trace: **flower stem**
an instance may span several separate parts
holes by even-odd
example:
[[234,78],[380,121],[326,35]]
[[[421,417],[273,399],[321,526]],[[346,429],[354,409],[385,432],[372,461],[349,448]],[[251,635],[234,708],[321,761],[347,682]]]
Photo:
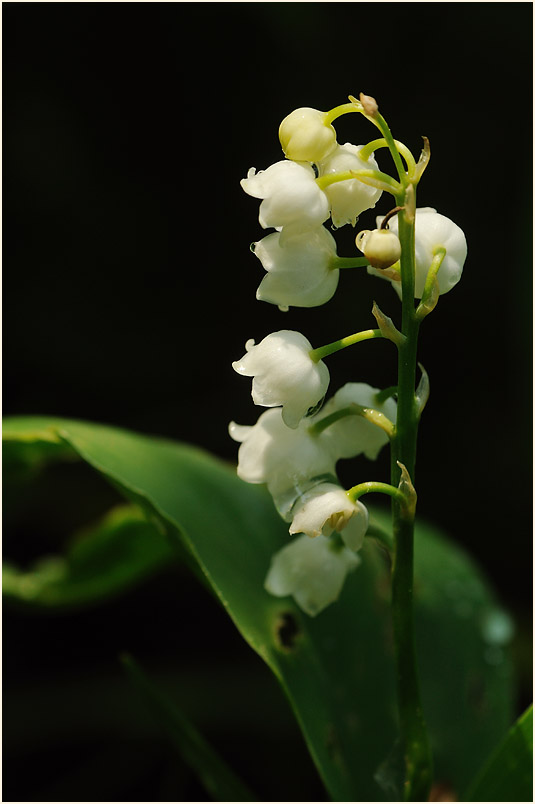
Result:
[[315,179],[317,186],[322,190],[334,183],[357,179],[370,186],[377,187],[394,195],[400,191],[401,187],[399,183],[388,174],[378,170],[372,169],[360,169],[358,170],[349,170],[338,173],[334,173],[326,174]]
[[438,286],[437,275],[446,254],[446,248],[440,247],[435,250],[432,262],[427,275],[421,301],[416,310],[416,317],[420,322],[430,312],[434,309],[438,300],[440,291]]
[[[358,153],[359,157],[364,160],[367,161],[371,154],[380,148],[389,147],[389,145],[384,137],[372,141],[363,146]],[[397,140],[393,140],[394,144],[405,160],[407,167],[407,172],[409,176],[413,175],[416,168],[416,162],[410,150],[401,142]]]
[[395,196],[401,191],[401,184],[387,174],[380,171],[363,169],[349,171],[352,177],[357,179],[366,185],[374,187],[383,191],[388,192]]
[[[404,801],[427,801],[432,778],[432,758],[420,698],[414,635],[413,608],[414,513],[408,513],[395,498],[392,503],[394,546],[394,554],[392,570],[392,617],[397,669],[398,700],[400,723],[400,735],[405,767]],[[418,421],[418,407],[415,393],[419,321],[415,314],[414,299],[415,265],[414,230],[414,218],[406,209],[398,213],[399,235],[401,243],[402,311],[402,332],[406,339],[398,346],[398,396],[396,429],[392,443],[391,484],[398,486],[400,476],[399,463],[403,464],[414,483]]]
[[362,112],[362,110],[356,107],[354,103],[345,103],[337,106],[325,113],[324,121],[326,125],[332,124],[333,121],[339,117],[345,114],[350,113]]
[[330,426],[341,419],[351,415],[358,415],[375,425],[384,431],[390,439],[394,432],[394,425],[387,416],[378,410],[360,405],[355,402],[328,415],[316,422],[308,428],[310,435],[317,436]]
[[403,506],[405,502],[405,496],[401,490],[389,484],[377,481],[368,481],[359,484],[353,487],[346,492],[347,496],[355,502],[364,494],[376,492],[386,494],[398,502],[399,505]]
[[335,256],[332,261],[331,266],[334,269],[343,269],[361,267],[366,267],[370,265],[369,261],[364,257],[341,257]]
[[376,392],[375,398],[378,404],[382,403],[393,396],[397,395],[397,386],[391,386]]
[[380,113],[377,113],[372,121],[379,129],[383,135],[396,167],[401,182],[404,183],[407,175],[404,169],[400,154],[387,123]]
[[380,329],[370,329],[353,334],[326,345],[311,350],[309,354],[311,358],[314,362],[318,362],[325,357],[335,352],[352,345],[366,340],[384,337]]

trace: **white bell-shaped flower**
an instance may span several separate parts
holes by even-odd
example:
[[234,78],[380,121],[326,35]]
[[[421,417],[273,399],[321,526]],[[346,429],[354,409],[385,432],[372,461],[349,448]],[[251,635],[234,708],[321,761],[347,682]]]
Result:
[[[440,294],[444,294],[453,288],[460,280],[467,254],[467,245],[466,238],[462,229],[447,217],[440,214],[433,208],[420,208],[415,211],[415,298],[420,299],[422,296],[428,272],[434,257],[437,248],[446,248],[446,254],[438,271],[437,278]],[[389,229],[398,235],[398,222],[396,216],[389,221]],[[401,296],[401,290],[400,283],[393,281],[392,285]],[[377,217],[377,225],[380,226],[383,217]],[[368,268],[368,273],[375,274],[374,268]]]
[[322,305],[332,298],[338,285],[340,271],[333,266],[336,256],[336,242],[328,230],[322,225],[307,232],[294,236],[281,245],[281,234],[277,232],[268,235],[254,245],[253,249],[267,273],[257,290],[257,299],[276,304],[283,310],[287,310],[290,306],[303,307],[312,307]]
[[265,337],[257,346],[252,339],[246,342],[246,354],[238,361],[232,363],[233,368],[240,374],[253,377],[252,394],[254,403],[267,407],[282,406],[282,419],[289,428],[296,428],[303,417],[324,398],[329,382],[329,370],[323,361],[314,361],[310,355],[312,346],[306,337],[295,331],[281,330]]
[[288,159],[299,161],[317,162],[325,158],[336,146],[336,133],[334,128],[326,122],[326,113],[309,107],[302,107],[291,112],[282,122],[279,129],[279,137],[283,151]]
[[335,540],[321,535],[313,539],[306,535],[302,535],[278,551],[272,558],[271,565],[264,584],[266,590],[271,594],[278,597],[293,596],[300,608],[311,617],[315,616],[338,599],[347,575],[361,563],[357,554]]
[[320,225],[329,217],[329,201],[326,194],[318,186],[313,168],[307,164],[286,160],[282,160],[257,173],[254,167],[250,169],[246,179],[241,180],[241,185],[246,193],[256,198],[262,199],[259,212],[259,221],[262,227],[281,229],[284,238]]
[[[383,191],[365,184],[357,179],[350,179],[333,183],[324,188],[324,192],[328,199],[331,209],[332,222],[337,228],[347,224],[354,226],[359,215],[363,212],[374,207],[381,196]],[[349,170],[378,169],[377,161],[371,155],[367,161],[359,158],[358,154],[362,146],[356,146],[350,143],[340,145],[323,161],[317,165],[320,177],[345,172]]]
[[329,536],[334,532],[339,533],[346,547],[354,551],[359,550],[362,546],[368,525],[368,513],[366,508],[360,501],[352,502],[342,487],[332,483],[320,483],[302,495],[294,507],[294,513],[292,523],[289,529],[290,534],[304,533],[311,537],[316,537],[320,535]]
[[[387,444],[389,440],[386,432],[372,422],[359,415],[349,415],[339,419],[326,428],[323,433],[325,440],[329,440],[332,451],[339,458],[351,458],[363,453],[369,460],[375,460],[381,448]],[[364,383],[353,383],[349,382],[339,389],[333,397],[326,402],[316,420],[322,419],[329,415],[349,407],[354,404],[373,409],[383,414],[391,421],[395,423],[397,412],[396,402],[391,398],[379,403],[375,397],[380,390]]]
[[335,475],[335,457],[332,452],[330,442],[321,435],[313,437],[309,431],[309,419],[302,420],[296,429],[289,429],[283,421],[280,407],[263,412],[254,426],[241,425],[231,422],[229,432],[232,438],[240,443],[237,472],[239,477],[249,483],[266,483],[280,510],[283,505],[287,510],[293,503],[297,494],[296,490],[302,484],[308,487],[312,477],[324,475]]

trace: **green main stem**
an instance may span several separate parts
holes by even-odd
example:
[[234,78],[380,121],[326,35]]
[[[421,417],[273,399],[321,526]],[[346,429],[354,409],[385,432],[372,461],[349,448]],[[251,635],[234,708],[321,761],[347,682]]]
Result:
[[[392,619],[396,659],[400,737],[404,763],[404,785],[403,796],[405,801],[428,801],[432,782],[432,756],[421,704],[417,669],[414,630],[413,601],[414,514],[393,495],[392,503],[394,550],[392,573]],[[420,321],[425,313],[417,317],[414,302],[415,266],[414,215],[416,204],[416,184],[423,171],[417,173],[414,158],[408,156],[406,147],[399,149],[384,118],[378,112],[367,116],[379,129],[392,156],[399,178],[399,183],[387,176],[382,188],[393,194],[399,207],[405,207],[398,212],[398,230],[401,248],[402,312],[402,334],[406,337],[398,346],[397,418],[391,445],[391,489],[399,485],[401,474],[398,462],[405,466],[414,485],[419,413],[416,396],[417,341]],[[313,360],[349,344],[350,338],[313,351]],[[344,104],[329,112],[329,123],[344,113],[360,110],[352,104]],[[351,337],[360,340],[364,337],[378,337],[378,331],[369,331]],[[379,186],[377,179],[383,179],[384,175],[374,171],[375,186]],[[406,154],[407,168],[406,173],[399,151]],[[365,181],[365,171],[356,171],[360,180]],[[376,141],[373,146],[383,146],[383,141]]]
[[[405,513],[394,498],[392,504],[394,546],[394,557],[392,571],[392,610],[394,641],[396,654],[400,734],[405,768],[404,801],[427,801],[432,781],[432,758],[422,710],[417,672],[413,615],[413,564],[414,518]],[[396,426],[391,451],[391,482],[395,487],[399,484],[400,472],[397,461],[405,465],[414,484],[415,480],[416,446],[419,416],[415,394],[419,321],[416,317],[414,303],[414,218],[404,210],[398,213],[399,236],[402,249],[401,265],[402,287],[402,332],[406,339],[398,348],[398,397]],[[397,204],[404,205],[405,199],[400,197]]]

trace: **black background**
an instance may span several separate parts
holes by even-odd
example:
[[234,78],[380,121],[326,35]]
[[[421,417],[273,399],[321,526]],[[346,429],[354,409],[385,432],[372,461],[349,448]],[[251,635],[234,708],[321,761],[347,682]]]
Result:
[[[243,355],[245,341],[284,328],[300,330],[317,346],[374,324],[370,311],[373,298],[396,321],[400,303],[388,284],[358,271],[342,272],[338,294],[324,307],[285,313],[254,299],[264,269],[247,247],[263,235],[257,220],[258,206],[238,185],[251,165],[261,170],[282,157],[276,131],[282,118],[298,105],[328,109],[363,91],[375,97],[394,134],[418,154],[423,134],[431,140],[432,160],[420,186],[418,206],[433,206],[464,228],[469,250],[463,278],[422,325],[420,358],[431,378],[431,396],[421,424],[417,481],[420,514],[444,528],[478,560],[515,616],[520,634],[528,632],[531,603],[531,336],[532,258],[531,3],[3,3],[4,414],[51,414],[98,421],[195,443],[232,462],[237,448],[227,435],[227,422],[254,423],[259,412],[250,401],[250,383],[233,372],[230,363]],[[167,668],[179,662],[195,674],[215,649],[222,665],[244,668],[275,697],[297,763],[308,765],[290,717],[266,673],[212,602],[200,597],[193,616],[176,618],[176,607],[200,594],[188,579],[171,576],[116,603],[83,615],[35,619],[19,612],[6,612],[4,646],[6,684],[13,684],[14,715],[31,688],[37,706],[63,678],[109,677],[118,650],[126,648]],[[80,750],[59,738],[44,758],[30,714],[25,739],[14,741],[4,798],[32,800],[76,796]],[[387,343],[369,342],[330,358],[333,391],[349,379],[383,387],[395,383],[395,356]],[[176,778],[165,793],[155,758],[136,788],[89,786],[91,800],[177,798]],[[54,540],[43,522],[43,535],[4,536],[5,551],[24,563]],[[376,130],[356,114],[337,122],[338,140],[360,144],[376,137]],[[374,465],[364,462],[340,467],[350,483],[387,478],[385,456]],[[264,784],[267,797],[300,796],[273,774]],[[353,254],[354,232],[346,227],[336,234],[342,256]],[[272,738],[284,778],[290,778],[286,749]],[[120,760],[83,778],[112,778]],[[32,760],[38,779],[17,773]],[[199,636],[206,627],[212,635],[210,651]],[[181,796],[196,796],[188,775]],[[305,797],[322,796],[312,780]],[[384,215],[391,202],[382,198],[376,212]],[[362,229],[373,225],[372,213],[361,218]],[[221,732],[232,755],[227,729]]]

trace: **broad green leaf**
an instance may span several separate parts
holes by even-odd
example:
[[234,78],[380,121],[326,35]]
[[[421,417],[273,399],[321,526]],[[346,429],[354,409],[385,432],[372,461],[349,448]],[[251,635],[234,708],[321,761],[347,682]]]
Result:
[[74,535],[70,548],[65,556],[48,556],[37,561],[28,569],[22,570],[10,563],[4,561],[2,575],[3,593],[5,597],[29,605],[57,609],[85,605],[120,593],[169,563],[176,554],[165,535],[154,523],[148,522],[142,511],[135,505],[124,505],[114,509],[94,526]]
[[487,761],[469,789],[466,800],[475,802],[490,801],[526,802],[533,801],[533,709],[531,705],[512,727]]
[[[271,668],[288,696],[316,765],[334,801],[383,800],[383,794],[373,775],[390,752],[396,737],[396,714],[389,602],[389,568],[382,552],[371,539],[362,552],[362,565],[348,579],[339,601],[313,619],[304,615],[290,599],[273,598],[262,587],[272,553],[288,542],[287,526],[278,518],[266,489],[241,482],[233,470],[199,449],[89,423],[43,419],[8,420],[4,426],[4,438],[13,439],[52,432],[145,511],[157,517],[170,534],[178,534],[244,638]],[[509,666],[505,643],[497,647],[490,662],[487,618],[501,615],[486,585],[465,554],[425,526],[417,531],[415,592],[417,611],[418,643],[424,704],[436,756],[437,778],[459,791],[510,723],[510,689]],[[388,529],[388,516],[378,511],[373,519],[376,529]]]
[[180,756],[195,773],[209,794],[217,801],[252,801],[256,800],[251,792],[218,755],[196,728],[173,703],[154,686],[134,660],[129,655],[123,655],[122,662],[131,680],[143,696],[157,720],[162,725]]

